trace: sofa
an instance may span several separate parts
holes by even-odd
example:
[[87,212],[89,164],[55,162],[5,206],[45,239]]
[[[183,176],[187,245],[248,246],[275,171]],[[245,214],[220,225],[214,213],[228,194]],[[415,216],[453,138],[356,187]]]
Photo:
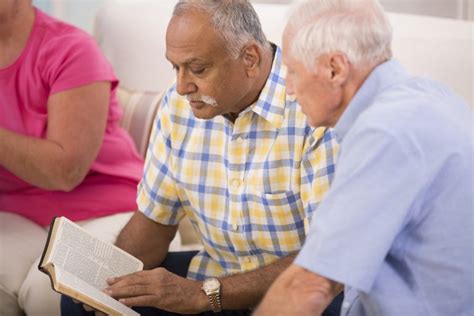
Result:
[[[145,155],[149,135],[154,115],[161,99],[162,94],[173,81],[174,75],[172,68],[165,58],[165,30],[176,0],[161,1],[149,0],[132,1],[128,0],[106,0],[103,7],[97,14],[94,29],[94,35],[99,45],[115,69],[117,75],[121,82],[118,95],[124,111],[122,125],[130,132],[141,154]],[[474,22],[431,17],[388,13],[394,29],[393,54],[412,74],[430,77],[444,83],[467,100],[470,105],[474,107],[473,84],[473,38]],[[263,29],[269,40],[280,45],[284,23],[291,7],[288,1],[268,0],[253,3],[260,17]],[[188,221],[183,221],[179,226],[178,246],[172,250],[199,248],[199,242]]]

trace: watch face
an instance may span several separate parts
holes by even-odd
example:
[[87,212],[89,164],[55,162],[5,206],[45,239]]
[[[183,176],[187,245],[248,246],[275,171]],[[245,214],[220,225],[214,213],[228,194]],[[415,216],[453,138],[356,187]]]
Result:
[[208,279],[210,280],[206,280],[203,285],[203,290],[207,292],[207,291],[211,291],[216,289],[219,288],[220,284],[217,279]]

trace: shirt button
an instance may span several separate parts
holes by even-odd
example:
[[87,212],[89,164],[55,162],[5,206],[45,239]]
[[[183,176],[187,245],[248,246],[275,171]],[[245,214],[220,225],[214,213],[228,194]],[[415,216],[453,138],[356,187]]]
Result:
[[346,301],[344,301],[342,305],[342,308],[347,309],[350,307],[350,302]]
[[239,226],[238,225],[234,223],[233,225],[232,223],[232,228],[234,232],[237,232],[239,230]]
[[234,179],[231,181],[231,185],[235,188],[237,188],[241,185],[241,181],[238,179]]
[[246,257],[245,260],[246,263],[251,263],[252,260],[251,257]]
[[242,144],[243,143],[243,139],[244,138],[241,137],[237,138],[236,142],[239,144]]

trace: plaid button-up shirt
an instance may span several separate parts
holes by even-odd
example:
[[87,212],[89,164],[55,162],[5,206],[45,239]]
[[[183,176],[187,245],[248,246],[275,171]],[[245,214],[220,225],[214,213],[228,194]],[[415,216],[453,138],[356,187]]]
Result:
[[281,50],[277,48],[269,77],[257,101],[239,114],[234,123],[221,116],[206,120],[195,118],[186,98],[177,94],[175,85],[168,90],[159,109],[150,140],[143,179],[140,184],[137,201],[140,210],[151,219],[164,225],[176,225],[183,216],[189,216],[205,247],[192,260],[188,273],[189,278],[198,280],[257,269],[299,250],[304,243],[306,226],[328,188],[334,171],[334,160],[337,146],[332,130],[325,128],[311,128],[296,101],[284,91],[286,70],[281,61]]

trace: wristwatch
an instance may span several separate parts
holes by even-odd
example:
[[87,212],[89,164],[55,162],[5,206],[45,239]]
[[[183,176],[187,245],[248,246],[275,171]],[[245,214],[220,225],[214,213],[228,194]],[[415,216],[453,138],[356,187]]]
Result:
[[221,285],[219,281],[215,278],[211,278],[206,280],[205,280],[203,284],[202,289],[204,291],[208,298],[209,302],[211,308],[214,313],[222,312],[222,308],[220,296],[220,289]]

